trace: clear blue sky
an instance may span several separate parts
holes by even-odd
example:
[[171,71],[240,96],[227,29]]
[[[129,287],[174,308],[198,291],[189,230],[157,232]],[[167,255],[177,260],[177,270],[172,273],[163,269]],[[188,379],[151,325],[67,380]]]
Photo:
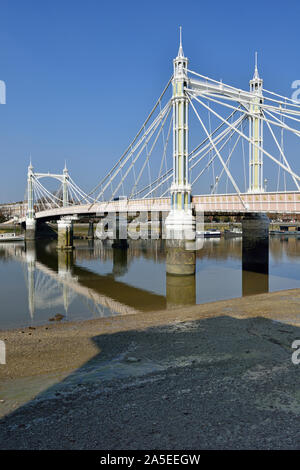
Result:
[[62,171],[65,158],[73,178],[85,189],[90,189],[120,155],[152,106],[172,72],[172,60],[178,50],[178,25],[183,27],[184,52],[189,57],[191,67],[204,74],[231,84],[248,89],[249,81],[253,73],[254,51],[259,51],[259,70],[264,79],[265,87],[290,97],[292,80],[300,79],[300,6],[299,1],[243,1],[159,0],[145,1],[59,0],[2,0],[0,4],[0,79],[7,83],[7,105],[0,105],[0,202],[19,200],[24,196],[27,166],[30,152],[36,171]]

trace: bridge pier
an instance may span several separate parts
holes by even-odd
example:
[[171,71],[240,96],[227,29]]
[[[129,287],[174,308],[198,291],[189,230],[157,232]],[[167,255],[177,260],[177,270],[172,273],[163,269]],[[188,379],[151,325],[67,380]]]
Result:
[[196,255],[196,250],[189,250],[189,242],[182,240],[166,240],[166,246],[167,250],[166,257],[166,290],[167,308],[173,308],[182,305],[194,305],[196,302],[196,284],[195,277]]
[[58,238],[57,249],[60,250],[72,250],[73,248],[73,219],[70,217],[63,217],[57,222],[58,228]]
[[167,250],[166,255],[166,270],[167,274],[183,276],[195,274],[196,260],[196,251],[192,249],[191,251],[189,248],[189,242],[182,240],[167,240],[166,246]]
[[26,223],[25,232],[25,239],[28,240],[35,240],[36,236],[36,219],[32,218],[26,218],[26,220],[25,225]]
[[269,220],[266,214],[250,213],[245,215],[242,221],[242,287],[243,295],[248,295],[268,292],[269,255]]
[[[117,212],[116,214],[115,223],[115,237],[112,246],[114,248],[123,249],[127,249],[129,245],[128,246],[127,235],[127,213],[121,213],[121,214]],[[126,224],[124,224],[124,223],[126,219]],[[123,226],[122,224],[123,221]]]
[[88,234],[87,238],[91,240],[94,239],[94,222],[95,221],[91,220],[89,221]]

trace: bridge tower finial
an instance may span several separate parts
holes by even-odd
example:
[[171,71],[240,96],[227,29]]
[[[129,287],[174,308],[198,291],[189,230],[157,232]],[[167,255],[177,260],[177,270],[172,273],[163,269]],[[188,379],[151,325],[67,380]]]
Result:
[[33,169],[32,162],[31,154],[30,153],[29,159],[29,163],[28,170],[32,172]]
[[258,69],[258,59],[257,61],[258,54],[256,50],[255,55],[255,68],[254,73],[253,80],[256,80],[260,78],[259,76]]
[[178,54],[177,56],[183,58],[184,56],[184,54],[182,44],[182,26],[178,27],[180,28],[180,40]]

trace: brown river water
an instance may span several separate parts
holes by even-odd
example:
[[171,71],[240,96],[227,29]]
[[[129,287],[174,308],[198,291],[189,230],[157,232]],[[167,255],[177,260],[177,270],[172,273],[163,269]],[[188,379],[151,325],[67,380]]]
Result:
[[166,274],[166,245],[164,240],[142,240],[130,241],[128,250],[115,249],[110,242],[79,240],[75,240],[73,253],[57,253],[55,241],[33,242],[26,245],[22,243],[1,243],[0,248],[0,329],[8,329],[43,324],[52,321],[72,321],[161,310],[183,305],[204,303],[259,293],[300,287],[300,239],[295,236],[283,237],[270,237],[269,253],[269,265],[265,273],[242,271],[242,238],[223,239],[205,239],[202,249],[198,250],[196,256],[196,276],[173,276]]

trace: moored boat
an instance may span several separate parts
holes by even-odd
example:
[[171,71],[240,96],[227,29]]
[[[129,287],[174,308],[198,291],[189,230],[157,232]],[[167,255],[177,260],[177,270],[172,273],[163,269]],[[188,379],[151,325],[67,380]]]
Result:
[[18,235],[14,233],[0,233],[0,242],[9,242],[24,241],[24,235]]
[[224,238],[231,238],[238,237],[242,237],[242,230],[238,228],[234,228],[232,229],[225,229],[224,232]]
[[220,238],[221,236],[221,232],[215,229],[210,229],[212,230],[202,231],[197,231],[196,233],[196,237],[201,238],[199,237],[210,238]]
[[270,235],[288,236],[293,236],[300,237],[300,231],[296,231],[280,230],[270,230]]

